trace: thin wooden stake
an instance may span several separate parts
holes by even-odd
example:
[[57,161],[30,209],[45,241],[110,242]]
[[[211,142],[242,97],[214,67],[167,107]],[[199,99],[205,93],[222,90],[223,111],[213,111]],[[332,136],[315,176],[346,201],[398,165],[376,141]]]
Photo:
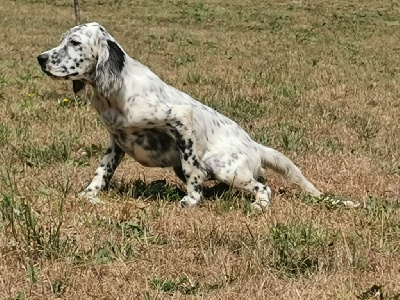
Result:
[[75,18],[76,16],[76,25],[79,25],[80,23],[80,13],[79,0],[74,0]]

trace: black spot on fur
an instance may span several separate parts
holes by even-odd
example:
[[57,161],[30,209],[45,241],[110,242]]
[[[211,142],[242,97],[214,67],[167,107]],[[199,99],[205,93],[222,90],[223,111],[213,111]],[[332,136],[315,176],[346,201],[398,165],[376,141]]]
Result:
[[123,130],[118,130],[118,135],[120,140],[125,141],[127,137],[126,132]]
[[187,146],[191,151],[193,145],[193,141],[190,139],[188,139]]
[[194,189],[197,193],[201,193],[202,188],[201,187],[200,185],[196,185],[195,184]]
[[145,150],[153,150],[159,152],[166,152],[170,149],[171,145],[173,142],[172,137],[171,137],[167,134],[164,132],[152,129],[145,131],[147,139],[147,146],[146,144]]
[[138,145],[142,146],[144,144],[145,140],[145,135],[141,133],[137,134],[134,135],[136,135],[136,139],[135,141]]
[[195,158],[193,158],[193,165],[197,168],[201,167],[200,166],[200,165],[199,161]]
[[184,173],[181,166],[175,166],[177,167],[173,167],[174,173],[175,171],[176,176],[184,182],[186,182],[185,174]]
[[125,55],[121,48],[114,42],[110,40],[106,40],[109,47],[109,56],[108,63],[110,64],[110,68],[112,72],[119,73],[121,72],[125,64]]
[[116,145],[114,149],[115,155],[115,159],[118,164],[122,158],[122,156],[123,156],[125,152],[118,146]]
[[122,49],[114,42],[108,39],[106,42],[108,46],[108,55],[104,55],[103,50],[101,56],[99,57],[99,61],[96,68],[96,82],[97,90],[104,95],[108,95],[114,92],[118,92],[121,87],[122,83],[120,74],[124,67],[125,63],[125,55]]

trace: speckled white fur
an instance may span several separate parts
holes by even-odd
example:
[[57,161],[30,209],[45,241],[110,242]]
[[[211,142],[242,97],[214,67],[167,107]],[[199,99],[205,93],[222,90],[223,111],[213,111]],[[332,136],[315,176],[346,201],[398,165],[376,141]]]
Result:
[[201,187],[204,180],[213,178],[255,194],[255,207],[262,208],[267,206],[271,198],[270,188],[259,181],[265,174],[264,167],[268,167],[278,172],[314,196],[322,194],[302,175],[300,170],[282,153],[257,143],[236,123],[213,109],[195,100],[185,93],[174,88],[163,81],[148,68],[130,57],[103,27],[95,22],[71,28],[63,37],[60,45],[39,55],[38,60],[44,72],[50,76],[61,79],[70,79],[81,88],[86,84],[93,86],[94,94],[91,103],[99,114],[110,135],[109,146],[92,181],[83,193],[88,197],[95,197],[99,190],[107,186],[114,172],[125,153],[129,155],[145,166],[154,167],[173,167],[176,172],[187,184],[187,194],[181,201],[182,206],[192,206],[200,200],[202,195]]

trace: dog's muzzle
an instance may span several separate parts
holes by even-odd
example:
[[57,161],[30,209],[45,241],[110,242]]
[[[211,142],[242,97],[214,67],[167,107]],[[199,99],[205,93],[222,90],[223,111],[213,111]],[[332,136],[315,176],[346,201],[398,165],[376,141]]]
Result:
[[41,67],[42,71],[49,76],[53,76],[50,72],[46,70],[46,65],[49,58],[49,55],[47,54],[40,54],[37,58],[38,62]]
[[39,64],[44,71],[46,68],[46,64],[49,58],[50,57],[46,54],[42,54],[37,57],[37,59]]
[[44,73],[51,77],[56,77],[52,74],[46,69],[46,65],[49,59],[49,55],[47,54],[40,54],[37,58],[39,64],[41,68]]

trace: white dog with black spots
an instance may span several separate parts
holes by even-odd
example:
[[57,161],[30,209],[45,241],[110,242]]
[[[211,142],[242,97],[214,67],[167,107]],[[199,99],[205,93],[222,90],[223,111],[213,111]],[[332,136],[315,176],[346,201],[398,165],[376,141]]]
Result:
[[98,113],[109,133],[109,145],[92,181],[81,194],[89,198],[94,198],[101,189],[107,187],[114,172],[126,153],[141,164],[148,167],[172,167],[179,178],[186,182],[187,192],[179,204],[184,207],[190,207],[198,203],[202,196],[202,185],[205,180],[216,179],[231,186],[251,192],[255,195],[254,208],[266,208],[271,198],[271,189],[261,181],[265,176],[265,167],[276,171],[312,195],[317,196],[321,194],[302,174],[299,168],[280,152],[255,142],[237,123],[164,82],[148,68],[128,55],[110,34],[99,23],[89,23],[74,27],[64,34],[60,45],[39,55],[37,59],[43,71],[54,79],[72,80],[75,93],[87,85],[93,86],[94,94],[90,103]]

